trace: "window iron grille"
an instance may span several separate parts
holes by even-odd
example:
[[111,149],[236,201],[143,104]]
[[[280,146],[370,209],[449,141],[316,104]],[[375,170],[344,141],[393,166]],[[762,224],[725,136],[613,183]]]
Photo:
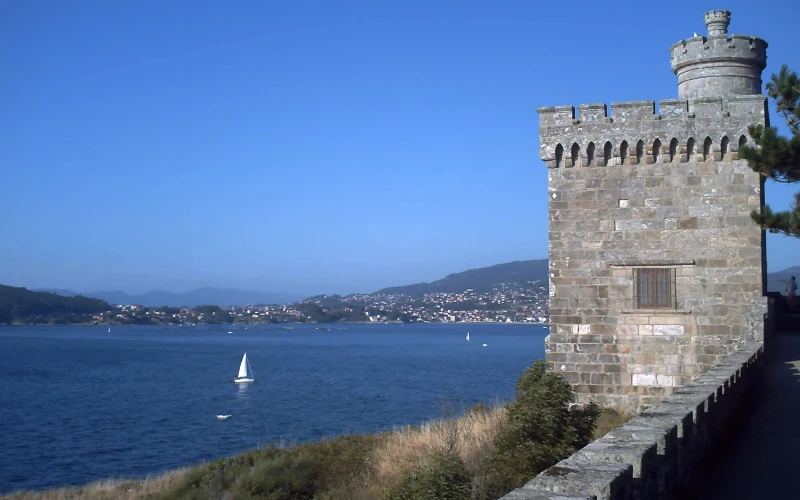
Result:
[[676,309],[676,287],[675,278],[676,274],[674,268],[636,268],[634,271],[634,304],[637,309]]

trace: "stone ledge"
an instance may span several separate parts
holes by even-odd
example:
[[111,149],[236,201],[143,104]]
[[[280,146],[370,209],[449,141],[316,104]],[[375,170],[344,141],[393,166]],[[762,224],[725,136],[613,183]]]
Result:
[[544,471],[524,486],[524,489],[530,489],[548,491],[555,493],[575,494],[595,496],[599,500],[607,500],[628,498],[630,486],[633,475],[633,466],[625,463],[603,462],[588,460],[574,455],[562,461]]
[[763,343],[754,342],[746,344],[696,379],[644,412],[535,477],[523,487],[504,496],[501,500],[552,500],[560,497],[551,495],[566,495],[565,499],[594,498],[598,500],[667,499],[680,498],[702,480],[705,473],[712,465],[716,447],[726,440],[727,434],[737,416],[748,408],[748,399],[753,393],[763,367]]
[[642,309],[638,310],[626,310],[620,311],[620,314],[625,315],[632,315],[655,316],[672,316],[691,315],[693,311],[689,310],[661,309]]
[[625,259],[627,260],[613,261],[608,263],[608,267],[663,267],[686,266],[692,266],[696,265],[696,260],[651,260]]
[[503,497],[504,500],[596,500],[596,497],[592,495],[568,495],[558,494],[550,492],[538,490],[520,488],[515,490],[514,490]]

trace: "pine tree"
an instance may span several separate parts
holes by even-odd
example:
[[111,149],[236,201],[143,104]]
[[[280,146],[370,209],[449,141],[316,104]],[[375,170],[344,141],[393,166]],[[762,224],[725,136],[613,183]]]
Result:
[[[785,64],[778,73],[772,75],[772,81],[766,85],[769,97],[775,100],[777,112],[784,117],[791,133],[789,138],[780,135],[775,127],[765,127],[761,125],[749,126],[749,132],[756,146],[743,145],[739,151],[739,157],[747,160],[749,167],[763,176],[776,182],[791,183],[800,182],[800,121],[797,114],[800,103],[800,80],[795,72],[791,72]],[[773,212],[769,205],[764,206],[761,212],[753,211],[750,215],[760,227],[773,233],[781,233],[788,236],[800,237],[800,191],[794,195],[794,202],[788,211]]]

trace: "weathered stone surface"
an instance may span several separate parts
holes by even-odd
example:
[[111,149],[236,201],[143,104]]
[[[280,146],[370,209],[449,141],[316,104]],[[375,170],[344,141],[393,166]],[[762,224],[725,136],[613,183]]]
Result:
[[589,494],[594,496],[599,500],[620,500],[630,498],[633,467],[628,464],[604,462],[583,459],[573,456],[549,468],[525,485],[525,489],[541,490],[564,494]]
[[[760,94],[761,75],[766,59],[766,41],[727,33],[729,11],[709,11],[705,17],[709,27],[709,37],[697,36],[672,46],[672,66],[678,77],[680,99],[662,99],[658,115],[654,101],[636,101],[579,106],[559,106],[539,109],[541,146],[540,155],[549,168],[551,330],[569,336],[547,345],[547,359],[574,385],[579,401],[636,406],[653,404],[734,352],[736,344],[763,339],[766,300],[761,292],[764,279],[763,235],[748,215],[761,207],[762,179],[737,157],[740,145],[750,140],[748,126],[768,123],[766,97]],[[674,271],[674,297],[665,309],[637,309],[634,269],[650,266]],[[614,359],[594,360],[594,354],[625,354]]]
[[568,495],[560,494],[544,491],[535,490],[531,489],[519,488],[503,496],[500,500],[596,500],[596,497],[592,495]]

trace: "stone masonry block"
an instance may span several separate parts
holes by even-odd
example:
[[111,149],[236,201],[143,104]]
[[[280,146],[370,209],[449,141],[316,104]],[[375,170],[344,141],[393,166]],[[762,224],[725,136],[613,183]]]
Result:
[[684,325],[669,325],[657,324],[652,326],[653,332],[652,334],[656,336],[671,336],[684,335]]
[[588,494],[593,495],[599,500],[626,500],[630,498],[630,489],[633,476],[633,465],[582,460],[574,457],[570,457],[547,469],[525,485],[524,489],[542,490],[562,494]]
[[656,374],[650,373],[637,373],[632,376],[632,385],[637,386],[653,386],[657,385],[657,379]]
[[503,496],[500,500],[596,500],[595,495],[584,495],[580,494],[576,495],[569,495],[549,492],[547,491],[522,488],[518,488]]
[[653,466],[648,461],[653,461],[657,451],[656,441],[640,441],[632,442],[620,440],[609,437],[608,439],[600,438],[581,449],[572,456],[576,458],[592,461],[628,464],[633,465],[633,477],[642,478],[642,470]]

